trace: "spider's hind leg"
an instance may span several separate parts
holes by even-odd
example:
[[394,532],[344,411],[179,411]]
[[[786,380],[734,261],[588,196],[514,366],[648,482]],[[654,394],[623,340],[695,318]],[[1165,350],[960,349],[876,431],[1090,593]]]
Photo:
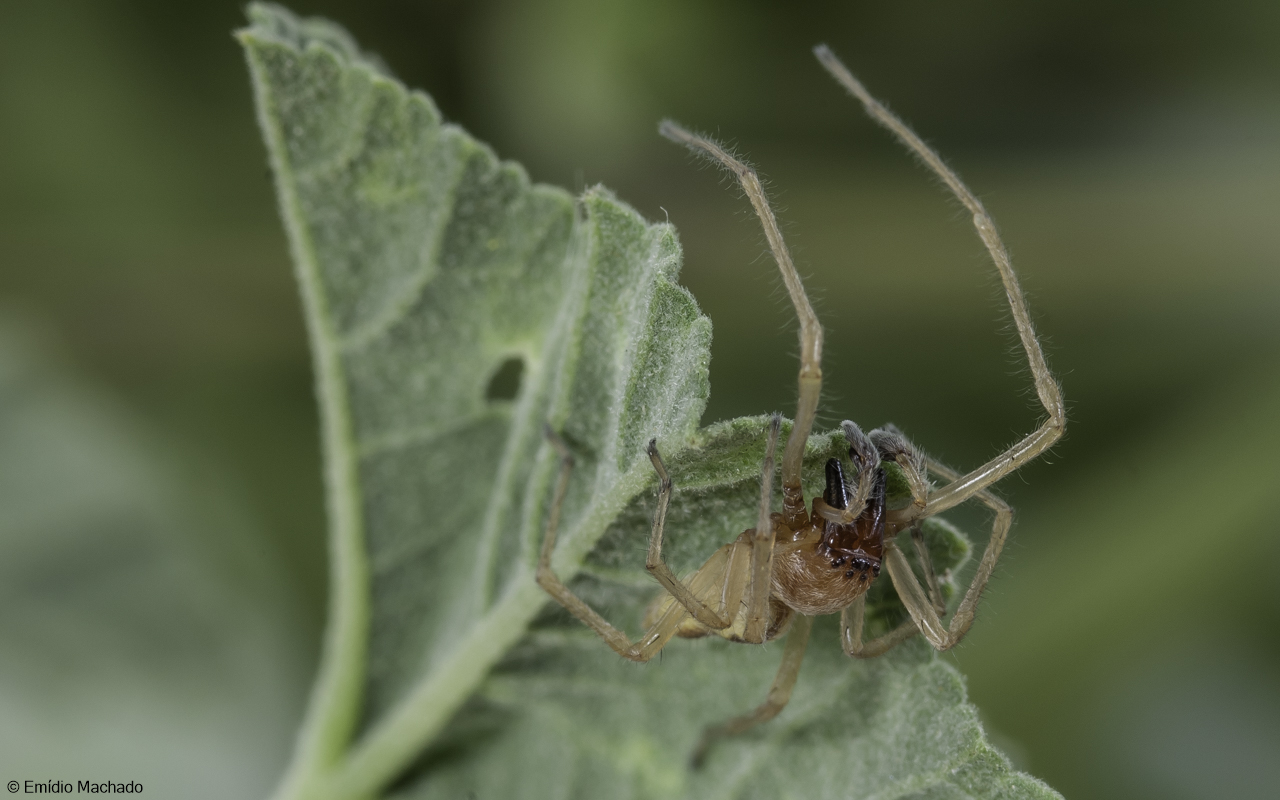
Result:
[[722,595],[719,611],[713,610],[700,600],[691,589],[679,580],[662,558],[662,548],[664,537],[666,516],[674,486],[673,482],[657,449],[656,440],[650,440],[647,451],[660,482],[659,498],[654,518],[646,559],[646,568],[678,603],[684,607],[698,622],[713,630],[723,630],[732,624],[735,609],[727,608]]
[[776,414],[771,418],[765,456],[762,466],[757,523],[751,538],[752,546],[750,567],[751,580],[747,602],[747,617],[742,639],[752,643],[762,643],[768,635],[769,601],[772,594],[772,574],[773,554],[776,540],[771,508],[775,450],[780,430],[781,417]]
[[759,724],[774,718],[788,703],[800,670],[813,622],[813,617],[797,614],[788,633],[781,663],[765,701],[750,713],[734,718],[724,723],[706,728],[691,758],[692,764],[696,769],[701,766],[711,745],[721,738],[742,733]]
[[[650,442],[650,453],[661,482],[647,565],[667,590],[666,601],[655,604],[646,616],[646,632],[634,642],[565,586],[551,567],[563,501],[574,464],[573,456],[564,440],[548,427],[544,435],[560,457],[561,465],[537,566],[536,579],[540,586],[574,616],[589,627],[620,655],[630,660],[642,662],[652,659],[676,634],[687,635],[699,626],[707,632],[722,631],[730,627],[741,604],[750,565],[749,557],[740,543],[732,543],[719,549],[685,581],[679,581],[661,559],[661,546],[666,514],[672,489],[672,483],[654,444]],[[773,427],[766,463],[770,463],[777,434],[776,422]],[[712,611],[709,603],[715,603],[720,610]]]
[[[546,437],[559,456],[561,464],[537,565],[536,580],[541,587],[575,617],[593,630],[617,653],[627,659],[641,662],[648,661],[662,649],[689,615],[683,606],[676,604],[659,616],[652,626],[634,643],[621,631],[612,625],[567,587],[555,573],[551,566],[551,558],[554,551],[562,505],[574,464],[574,460],[566,442],[548,426],[545,431]],[[698,574],[706,574],[710,561]]]

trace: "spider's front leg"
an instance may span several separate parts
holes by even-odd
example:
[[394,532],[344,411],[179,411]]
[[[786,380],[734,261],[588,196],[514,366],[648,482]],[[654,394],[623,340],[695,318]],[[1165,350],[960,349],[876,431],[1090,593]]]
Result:
[[776,219],[755,170],[733,156],[715,141],[690,132],[669,120],[661,123],[659,130],[661,135],[715,161],[734,174],[755,210],[797,315],[800,340],[800,363],[796,417],[784,450],[781,473],[784,522],[795,531],[808,522],[802,490],[801,472],[805,448],[814,423],[822,385],[821,363],[824,335],[821,324],[804,290],[800,276],[794,265]]
[[[894,542],[885,543],[885,563],[896,591],[911,616],[912,622],[937,650],[947,650],[960,641],[972,625],[977,604],[998,560],[1012,523],[1012,509],[988,490],[981,490],[975,497],[995,512],[992,534],[975,574],[949,625],[944,624],[941,618],[945,610],[922,536],[917,535],[918,529],[913,530],[913,539],[925,573],[928,589],[922,587],[905,556]],[[947,480],[954,480],[958,473],[929,458],[929,469]],[[845,637],[849,641],[855,623],[861,623],[860,618],[855,618],[856,611],[851,607],[842,618],[847,621]],[[858,655],[845,647],[851,655]]]
[[918,626],[935,647],[943,650],[954,645],[972,625],[974,610],[1002,548],[1011,522],[1011,509],[988,491],[988,487],[1053,446],[1065,429],[1065,407],[1060,389],[1047,364],[1011,261],[991,217],[979,199],[919,136],[873,97],[825,45],[815,48],[815,55],[836,80],[855,97],[874,120],[891,132],[949,187],[951,193],[970,211],[976,232],[986,248],[1001,279],[1017,332],[1028,363],[1038,398],[1048,416],[1037,429],[987,463],[963,475],[943,468],[934,470],[950,482],[936,492],[930,492],[918,518],[937,514],[974,497],[996,511],[992,537],[972,582],[949,627],[943,628],[936,609],[930,605],[900,550],[891,544],[886,547],[886,563],[896,588]]
[[[841,637],[843,650],[851,657],[861,659],[877,657],[927,628],[917,621],[917,617],[924,618],[922,608],[926,605],[932,610],[933,620],[939,620],[946,610],[945,603],[921,528],[918,523],[911,528],[913,545],[925,577],[927,602],[908,564],[905,571],[912,576],[914,588],[898,589],[899,583],[894,578],[894,585],[911,617],[896,628],[869,641],[864,641],[866,596],[861,595],[841,612]],[[886,544],[886,557],[891,552],[902,558],[901,552],[894,542]],[[940,622],[925,623],[939,629]]]
[[[950,625],[944,628],[936,611],[924,599],[923,592],[900,551],[895,547],[892,554],[887,552],[887,564],[896,589],[917,624],[936,649],[945,650],[953,646],[967,633],[973,622],[978,602],[993,572],[1007,538],[1012,522],[1012,508],[988,490],[982,489],[974,497],[989,507],[995,514],[991,536],[969,587],[951,619]],[[958,479],[958,472],[930,458],[927,465],[931,471],[952,483]]]
[[[912,618],[893,630],[868,642],[863,642],[865,597],[860,597],[842,612],[842,641],[846,654],[856,658],[868,658],[880,655],[920,631],[937,650],[948,650],[963,638],[973,623],[977,604],[998,560],[1012,523],[1012,509],[988,490],[983,490],[975,496],[995,512],[992,534],[969,588],[948,625],[943,623],[945,605],[920,524],[914,525],[911,530],[912,541],[925,578],[923,587],[896,542],[887,542],[885,548],[885,563],[896,592]],[[926,458],[928,469],[948,481],[956,480],[958,473],[934,460]]]
[[871,96],[863,86],[824,44],[815,49],[815,55],[836,80],[862,103],[869,116],[892,133],[932,171],[936,174],[971,214],[975,229],[991,257],[1003,284],[1015,326],[1032,374],[1037,395],[1048,416],[1038,428],[991,461],[965,475],[952,478],[947,486],[929,495],[925,515],[939,513],[981,493],[985,489],[1051,447],[1065,430],[1065,407],[1060,389],[1048,366],[1033,326],[1024,296],[1007,250],[998,234],[994,222],[979,199],[923,140],[902,121]]
[[919,630],[913,619],[908,619],[893,630],[867,642],[863,639],[864,631],[866,598],[864,594],[858,596],[853,603],[841,612],[841,638],[842,646],[846,654],[853,658],[864,659],[880,656],[897,645],[915,635]]

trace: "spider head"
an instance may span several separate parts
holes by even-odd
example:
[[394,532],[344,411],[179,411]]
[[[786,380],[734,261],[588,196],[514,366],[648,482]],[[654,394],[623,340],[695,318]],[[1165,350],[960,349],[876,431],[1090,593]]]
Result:
[[[878,577],[882,558],[885,521],[885,498],[886,476],[883,469],[876,467],[870,494],[860,514],[850,522],[846,523],[829,518],[834,515],[819,513],[819,501],[815,500],[815,516],[822,518],[823,534],[818,546],[819,552],[830,560],[831,568],[844,570],[849,578],[860,576]],[[845,510],[850,507],[851,495],[839,460],[833,458],[826,463],[826,486],[821,502],[832,509]]]

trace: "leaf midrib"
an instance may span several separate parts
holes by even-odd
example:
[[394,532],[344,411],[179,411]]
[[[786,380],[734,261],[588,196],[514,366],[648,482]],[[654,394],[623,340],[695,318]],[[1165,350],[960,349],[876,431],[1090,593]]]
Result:
[[[330,514],[331,578],[330,621],[324,644],[320,670],[296,746],[297,755],[277,794],[283,798],[302,793],[320,772],[319,764],[333,762],[343,751],[355,726],[364,677],[369,627],[369,575],[363,547],[363,522],[354,435],[345,378],[334,332],[327,330],[332,321],[319,282],[319,270],[314,243],[301,219],[300,202],[282,131],[272,118],[270,108],[276,105],[274,95],[251,48],[245,47],[255,85],[259,123],[268,136],[280,204],[307,313],[307,327],[312,346],[321,418],[327,493]],[[237,34],[243,42],[255,38],[249,30]]]
[[[536,582],[531,566],[521,563],[502,597],[487,611],[453,650],[359,741],[350,752],[325,778],[331,788],[323,795],[338,798],[363,797],[379,789],[399,772],[444,725],[487,676],[490,668],[523,636],[527,627],[549,598]],[[553,569],[566,578],[572,575],[598,537],[629,501],[649,482],[649,463],[639,461],[615,483],[619,490],[592,502],[575,526],[568,529],[553,559]]]

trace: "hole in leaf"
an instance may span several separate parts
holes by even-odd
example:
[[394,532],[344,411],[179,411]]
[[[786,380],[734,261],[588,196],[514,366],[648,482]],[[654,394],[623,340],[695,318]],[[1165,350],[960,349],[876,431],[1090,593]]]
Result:
[[486,391],[486,400],[514,400],[518,393],[521,385],[524,368],[523,358],[511,357],[504,361],[491,378]]

